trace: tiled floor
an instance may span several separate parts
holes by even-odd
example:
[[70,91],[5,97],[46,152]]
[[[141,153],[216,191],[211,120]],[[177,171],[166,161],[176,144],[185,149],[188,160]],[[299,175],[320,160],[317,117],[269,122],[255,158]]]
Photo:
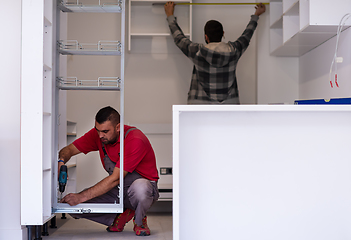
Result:
[[135,239],[139,240],[144,238],[150,240],[169,240],[173,239],[172,224],[172,213],[149,213],[148,216],[148,225],[151,231],[151,235],[146,237],[136,236],[133,230],[133,221],[130,221],[125,227],[124,232],[115,232],[111,233],[106,231],[106,226],[84,219],[74,219],[67,215],[67,219],[61,219],[61,214],[57,214],[57,228],[55,229],[49,228],[49,236],[43,236],[42,239],[45,240],[87,240],[85,239],[94,240],[100,240],[117,239],[122,240],[126,239],[131,240]]

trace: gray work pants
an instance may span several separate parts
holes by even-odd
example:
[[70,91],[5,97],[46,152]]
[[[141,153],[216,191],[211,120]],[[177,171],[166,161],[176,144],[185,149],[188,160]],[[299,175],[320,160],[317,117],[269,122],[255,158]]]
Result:
[[[124,178],[124,209],[130,209],[135,210],[135,223],[140,226],[142,225],[142,220],[146,214],[147,210],[152,206],[152,204],[158,200],[159,194],[158,190],[157,183],[144,178],[135,171],[127,174]],[[109,213],[103,214],[93,213],[90,214],[69,214],[75,218],[84,218],[109,226],[112,224],[117,214]],[[119,199],[118,197],[119,193],[118,186],[113,188],[113,189],[106,193],[90,200],[84,203],[119,203]],[[104,159],[105,167],[106,171],[111,175],[115,166],[115,164],[106,156]]]

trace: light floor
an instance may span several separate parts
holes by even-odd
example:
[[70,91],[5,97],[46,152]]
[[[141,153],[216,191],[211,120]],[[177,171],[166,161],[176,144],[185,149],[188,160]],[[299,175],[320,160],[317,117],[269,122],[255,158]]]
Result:
[[126,239],[131,240],[135,239],[139,240],[143,239],[152,240],[169,240],[173,239],[172,222],[172,213],[148,213],[148,225],[151,231],[151,235],[143,237],[140,236],[136,236],[133,230],[133,221],[128,222],[125,227],[123,232],[106,232],[106,226],[98,223],[93,222],[89,220],[83,219],[75,219],[71,218],[67,213],[66,215],[67,219],[61,219],[61,214],[57,214],[57,228],[53,229],[49,227],[49,236],[42,236],[42,240],[87,240],[85,239],[94,240],[100,240],[115,239],[122,240]]

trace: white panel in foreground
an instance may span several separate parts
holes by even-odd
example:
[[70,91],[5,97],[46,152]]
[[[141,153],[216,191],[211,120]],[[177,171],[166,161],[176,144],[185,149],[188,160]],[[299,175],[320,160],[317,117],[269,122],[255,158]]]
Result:
[[189,240],[235,239],[270,240],[351,239],[349,228],[351,221],[351,150],[350,146],[351,132],[351,107],[345,106],[231,106],[174,106],[174,160],[173,172],[174,204],[174,239]]

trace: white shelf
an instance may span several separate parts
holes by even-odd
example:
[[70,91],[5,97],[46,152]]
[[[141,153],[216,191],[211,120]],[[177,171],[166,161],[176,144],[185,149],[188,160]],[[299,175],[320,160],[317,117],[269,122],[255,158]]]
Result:
[[121,42],[119,41],[99,41],[99,42],[95,44],[89,43],[80,43],[76,40],[60,40],[59,42],[58,40],[59,49],[59,53],[63,55],[121,55]]
[[[67,121],[67,131],[66,135],[67,139],[67,145],[71,144],[75,139],[76,141],[77,133],[77,123],[72,121]],[[72,157],[70,161],[67,164],[67,166],[71,166],[73,163],[75,166],[76,162],[76,157]]]
[[[132,0],[132,5],[135,6],[151,6],[149,5],[155,6],[159,6],[164,7],[164,4],[168,1],[164,0]],[[173,1],[176,3],[188,3],[191,1],[178,0]],[[179,4],[178,7],[180,6]]]
[[[332,37],[335,36],[339,22],[344,15],[350,11],[351,7],[351,1],[336,0],[332,1],[322,0],[318,2],[297,0],[276,0],[270,2],[270,51],[272,56],[287,56],[298,57],[304,54],[318,46]],[[326,16],[325,12],[329,12]]]
[[116,91],[120,91],[120,89],[121,79],[117,77],[101,77],[96,80],[80,80],[75,77],[70,77],[64,78],[62,77],[57,79],[57,85],[59,89],[64,90],[105,90]]
[[158,200],[159,202],[172,201],[173,201],[173,197],[171,198],[162,198],[160,194],[160,198]]
[[72,121],[67,120],[67,132],[66,136],[67,140],[67,145],[71,144],[76,138],[77,136],[77,123]]
[[62,90],[85,90],[107,91],[120,91],[120,88],[118,87],[107,87],[103,86],[99,87],[87,86],[60,86],[62,87],[58,87]]
[[[160,196],[158,200],[159,201],[172,201],[173,197],[173,185],[171,184],[159,184],[158,187]],[[167,190],[167,192],[163,191],[161,190]]]
[[106,55],[117,56],[121,55],[120,51],[114,50],[85,50],[81,49],[83,50],[59,50],[60,54],[65,55]]
[[289,12],[290,9],[294,7],[293,6],[297,4],[297,5],[299,4],[299,0],[284,0],[282,1],[283,5],[283,12],[285,13]]
[[160,189],[172,189],[173,188],[173,184],[159,184],[158,187]]
[[293,5],[288,9],[284,13],[285,16],[299,16],[299,1],[295,1],[297,2],[293,3]]
[[283,43],[285,43],[289,40],[299,32],[299,16],[289,15],[285,16],[283,16]]
[[282,28],[282,24],[283,6],[281,1],[279,2],[271,2],[270,5],[270,24],[271,28]]
[[88,5],[72,3],[69,3],[65,2],[67,3],[62,3],[58,5],[59,9],[64,12],[73,12],[78,13],[76,12],[95,13],[119,13],[123,10],[120,3],[111,3],[109,4],[107,3],[99,5]]
[[[164,11],[164,6],[163,6],[166,1],[154,0],[155,1],[145,0],[129,0],[129,14],[128,37],[128,50],[131,51],[132,41],[136,41],[137,45],[148,44],[141,38],[166,37],[171,37],[170,31],[168,25]],[[178,5],[175,11],[175,16],[177,16],[177,21],[179,25],[182,29],[185,35],[191,39],[192,37],[192,5]],[[173,1],[176,2],[186,2],[191,3],[191,0],[187,1]]]
[[[135,37],[171,37],[171,34],[169,33],[131,33],[130,36]],[[184,33],[185,36],[190,37],[190,33]]]
[[284,19],[280,18],[274,22],[273,23],[271,26],[271,29],[277,29],[275,28],[282,29],[283,25],[283,20]]

